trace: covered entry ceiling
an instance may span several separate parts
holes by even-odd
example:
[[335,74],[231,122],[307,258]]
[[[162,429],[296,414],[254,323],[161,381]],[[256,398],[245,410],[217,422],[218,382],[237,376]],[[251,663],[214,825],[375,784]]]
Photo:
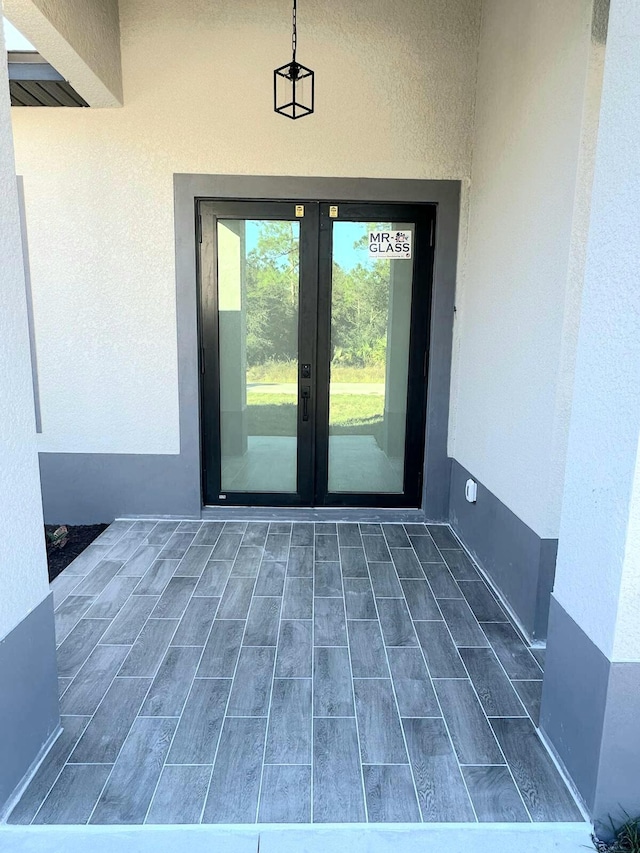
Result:
[[73,88],[56,69],[52,66],[36,51],[9,51],[7,55],[8,63],[11,106],[62,107],[88,107],[87,103]]

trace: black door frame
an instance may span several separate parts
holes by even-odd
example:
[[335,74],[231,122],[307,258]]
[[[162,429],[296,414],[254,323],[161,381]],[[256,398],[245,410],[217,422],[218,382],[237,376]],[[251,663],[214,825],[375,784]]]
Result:
[[219,451],[221,446],[220,421],[220,377],[217,281],[216,219],[296,221],[300,224],[300,243],[299,280],[307,283],[299,288],[298,363],[316,364],[316,337],[302,333],[314,323],[317,310],[319,206],[306,203],[304,216],[295,216],[295,202],[216,201],[203,199],[198,202],[197,218],[201,248],[198,263],[200,343],[200,407],[202,415],[201,443],[203,501],[207,505],[244,504],[252,506],[311,506],[313,502],[313,473],[315,465],[314,409],[315,393],[311,401],[311,418],[303,420],[300,405],[297,414],[297,491],[292,493],[243,492],[222,492]]
[[[168,394],[172,394],[177,376],[177,401],[170,397],[168,416],[177,417],[177,433],[167,431],[175,438],[170,454],[112,454],[100,474],[107,486],[102,504],[108,508],[124,500],[129,509],[140,514],[179,515],[186,518],[291,518],[292,509],[255,507],[203,506],[201,482],[201,431],[198,308],[196,259],[199,251],[196,232],[196,213],[198,199],[239,200],[310,199],[429,204],[437,205],[437,219],[432,306],[425,463],[422,503],[419,509],[323,508],[295,510],[294,516],[307,520],[372,520],[441,522],[450,519],[451,461],[448,450],[454,319],[462,186],[459,180],[327,177],[251,174],[179,173],[173,174],[176,341],[176,374],[167,376]],[[69,466],[68,454],[60,463],[56,454],[41,454],[46,496],[56,492],[52,485]],[[75,454],[74,471],[81,488],[96,475],[89,454]]]
[[[334,204],[320,203],[319,280],[327,283],[318,290],[318,353],[326,355],[317,362],[317,446],[326,452],[317,455],[315,506],[404,507],[418,508],[421,503],[425,445],[425,434],[429,357],[429,330],[432,287],[436,209],[433,204],[411,205],[383,202],[336,202],[339,214],[337,218],[331,216],[330,209]],[[330,342],[332,293],[332,225],[340,221],[391,221],[416,223],[413,265],[407,400],[407,411],[404,466],[405,477],[403,494],[383,493],[329,493],[328,488]]]
[[[202,501],[207,506],[242,505],[263,506],[420,508],[424,462],[430,336],[429,332],[434,268],[436,205],[431,203],[361,202],[335,201],[341,214],[337,220],[329,215],[330,203],[309,199],[251,201],[202,198],[196,200],[198,312],[200,381]],[[298,338],[298,362],[312,364],[311,389],[311,418],[302,420],[302,406],[298,405],[298,488],[296,493],[222,492],[220,461],[220,395],[216,244],[215,221],[217,217],[228,219],[268,219],[300,222],[300,292]],[[332,245],[332,222],[341,220],[415,222],[407,424],[405,447],[405,488],[403,494],[347,493],[329,493],[326,489],[328,469],[328,430]],[[296,216],[295,207],[304,204],[304,216]],[[314,327],[316,334],[304,333]],[[319,361],[318,353],[326,356]]]

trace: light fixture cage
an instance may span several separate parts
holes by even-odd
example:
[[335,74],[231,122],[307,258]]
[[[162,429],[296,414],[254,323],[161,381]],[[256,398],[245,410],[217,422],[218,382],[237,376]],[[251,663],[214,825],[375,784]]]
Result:
[[312,114],[314,110],[314,71],[298,62],[296,57],[297,47],[297,0],[293,0],[292,7],[292,61],[274,70],[274,111],[293,120]]
[[294,60],[274,70],[274,111],[294,120],[314,113],[315,90],[314,81],[314,72],[309,68]]

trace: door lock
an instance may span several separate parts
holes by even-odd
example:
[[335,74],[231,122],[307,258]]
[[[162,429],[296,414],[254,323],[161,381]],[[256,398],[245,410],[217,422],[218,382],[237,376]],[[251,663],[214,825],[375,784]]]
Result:
[[311,364],[303,363],[300,367],[300,375],[302,379],[311,379]]

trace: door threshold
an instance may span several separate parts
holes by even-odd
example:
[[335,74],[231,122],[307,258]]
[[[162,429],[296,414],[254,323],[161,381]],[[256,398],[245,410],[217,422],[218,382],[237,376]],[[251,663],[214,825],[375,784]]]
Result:
[[350,522],[421,523],[425,521],[424,510],[414,508],[336,507],[263,507],[239,506],[203,506],[201,514],[202,520],[244,520],[285,521]]

